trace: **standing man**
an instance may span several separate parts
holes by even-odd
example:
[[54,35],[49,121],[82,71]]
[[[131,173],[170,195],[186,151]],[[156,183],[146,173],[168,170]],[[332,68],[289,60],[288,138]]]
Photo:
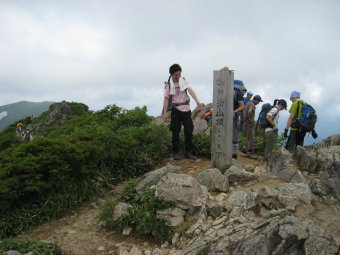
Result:
[[257,95],[255,95],[251,101],[246,105],[245,110],[245,125],[246,139],[246,143],[245,145],[247,154],[250,156],[251,155],[253,151],[254,135],[254,125],[255,111],[256,107],[255,106],[262,102],[261,96]]
[[[300,92],[296,91],[292,91],[290,96],[290,100],[293,102],[289,111],[290,113],[285,130],[284,135],[285,138],[288,138],[285,148],[290,152],[294,151],[298,145],[303,146],[304,140],[304,138],[306,134],[306,132],[299,130],[298,121],[297,123],[297,118],[301,117],[302,113],[302,104],[306,104],[305,103],[301,98],[300,100]],[[290,127],[290,132],[288,137],[288,131]]]
[[253,95],[254,94],[250,91],[249,90],[246,94],[246,96],[243,101],[244,101],[244,105],[246,105],[251,99]]
[[273,149],[277,139],[278,133],[278,129],[279,111],[282,111],[283,109],[287,110],[287,102],[283,99],[279,99],[277,105],[276,105],[268,112],[266,116],[266,120],[268,121],[269,125],[265,130],[266,145],[265,150],[265,156],[267,159],[269,155]]
[[234,92],[233,99],[234,97],[233,108],[234,112],[233,113],[233,137],[232,158],[238,159],[237,158],[237,153],[239,149],[239,143],[240,139],[239,138],[240,134],[241,122],[241,115],[244,108],[243,96],[242,95],[239,89],[235,88],[234,87]]
[[191,116],[190,103],[189,105],[190,99],[187,93],[187,90],[191,96],[195,101],[200,110],[202,109],[202,105],[198,99],[193,89],[189,85],[187,81],[181,76],[182,71],[181,67],[177,64],[173,64],[169,69],[170,76],[168,82],[165,87],[164,95],[163,110],[163,119],[165,123],[168,119],[167,112],[168,107],[170,104],[171,112],[171,121],[170,125],[172,133],[172,147],[173,157],[176,161],[180,159],[179,150],[180,150],[179,143],[179,136],[182,124],[183,124],[184,128],[185,142],[185,157],[189,159],[195,160],[196,156],[193,155],[193,151],[192,136],[194,127]]

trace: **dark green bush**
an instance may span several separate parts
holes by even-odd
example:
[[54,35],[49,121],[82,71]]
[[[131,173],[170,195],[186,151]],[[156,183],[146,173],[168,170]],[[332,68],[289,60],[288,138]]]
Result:
[[105,150],[103,156],[104,157],[102,165],[106,170],[113,173],[117,181],[126,179],[141,175],[150,170],[164,158],[169,153],[170,141],[166,138],[168,135],[168,130],[162,126],[145,126],[141,127],[136,127],[121,129],[114,133],[110,132],[105,132],[99,135],[102,143],[104,144]]
[[211,140],[211,135],[201,134],[196,134],[192,136],[194,137],[193,138],[194,154],[201,156],[208,157],[210,158],[211,156],[211,144],[212,138]]
[[[165,200],[161,197],[156,197],[154,189],[146,189],[142,194],[138,194],[135,189],[136,185],[138,184],[138,180],[134,180],[126,185],[116,200],[107,202],[99,216],[99,220],[105,223],[108,230],[116,230],[121,231],[126,227],[130,227],[142,235],[150,236],[153,235],[157,237],[161,240],[170,240],[174,232],[173,228],[165,224],[165,221],[156,217],[156,211],[175,206],[175,202]],[[128,209],[130,215],[122,216],[116,220],[112,219],[113,207],[120,202],[124,202],[130,204],[131,208]]]
[[5,239],[0,241],[0,252],[5,252],[10,250],[14,250],[23,253],[27,253],[32,252],[36,255],[62,255],[63,253],[59,245],[58,244],[50,243],[45,243],[40,241],[34,240],[12,239]]
[[63,188],[67,182],[75,183],[79,183],[87,179],[91,179],[94,174],[97,165],[95,160],[100,156],[100,150],[93,145],[79,141],[76,143],[69,143],[63,140],[47,138],[40,138],[28,143],[24,143],[19,146],[0,153],[0,200],[1,210],[7,210],[24,201],[35,200],[39,197],[43,197],[50,191],[63,192]]
[[117,118],[115,122],[114,121],[114,126],[117,130],[118,129],[133,127],[140,127],[150,125],[153,119],[152,117],[147,115],[147,109],[145,106],[142,108],[137,107],[132,110],[123,110],[123,112],[117,116]]

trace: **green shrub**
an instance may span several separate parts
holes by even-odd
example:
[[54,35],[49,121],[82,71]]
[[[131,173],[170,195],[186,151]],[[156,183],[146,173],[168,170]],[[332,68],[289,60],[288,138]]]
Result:
[[117,129],[133,127],[140,127],[148,125],[150,125],[153,119],[152,117],[147,115],[147,109],[145,106],[142,108],[136,107],[132,110],[123,110],[123,112],[117,116],[117,120],[113,123],[115,128]]
[[194,154],[202,156],[209,157],[211,156],[211,141],[212,143],[211,135],[201,134],[196,134],[192,136],[194,137],[193,138]]
[[150,170],[157,164],[161,162],[165,156],[169,153],[170,143],[168,136],[168,130],[162,126],[144,126],[142,127],[134,127],[117,130],[116,132],[105,132],[99,135],[105,149],[103,155],[104,158],[102,164],[106,171],[112,173],[117,181],[125,180],[137,176],[141,175]]
[[39,138],[29,143],[24,143],[19,146],[0,153],[0,199],[1,211],[10,209],[12,205],[19,204],[23,201],[35,200],[39,197],[44,197],[49,191],[62,192],[66,182],[79,183],[93,176],[97,165],[95,161],[101,151],[88,143],[79,141],[73,144],[62,140],[47,138]]
[[[155,196],[155,190],[150,188],[145,190],[142,194],[138,194],[135,189],[136,185],[138,184],[138,180],[134,180],[127,184],[119,195],[117,199],[113,201],[108,201],[103,208],[102,213],[98,216],[99,220],[105,223],[108,230],[116,230],[121,231],[126,227],[130,227],[142,235],[150,236],[153,235],[160,238],[160,240],[170,240],[174,232],[174,229],[166,224],[164,220],[156,217],[156,211],[175,206],[175,202],[163,200],[164,198]],[[130,204],[131,206],[128,210],[130,215],[122,216],[116,220],[112,220],[113,207],[120,202],[124,202]]]
[[23,143],[16,147],[8,149],[0,153],[0,212],[1,216],[0,227],[0,237],[12,236],[18,234],[22,231],[56,216],[66,208],[70,208],[88,199],[94,194],[101,193],[103,184],[98,181],[97,172],[99,168],[100,161],[101,149],[95,141],[89,141],[77,140],[67,141],[62,139],[42,138],[38,138],[29,143]]
[[59,245],[58,244],[50,243],[46,243],[39,241],[34,240],[12,239],[5,239],[0,241],[0,252],[5,252],[10,250],[14,250],[23,253],[27,253],[32,252],[36,255],[62,255],[63,253]]

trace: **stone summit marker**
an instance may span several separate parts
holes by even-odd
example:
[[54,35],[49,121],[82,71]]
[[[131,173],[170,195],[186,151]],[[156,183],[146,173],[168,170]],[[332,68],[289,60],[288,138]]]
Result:
[[212,158],[211,160],[213,168],[223,169],[223,168],[232,164],[232,147],[233,125],[233,91],[234,73],[226,67],[218,71],[214,71],[213,80],[213,105],[212,128],[212,143],[211,152]]

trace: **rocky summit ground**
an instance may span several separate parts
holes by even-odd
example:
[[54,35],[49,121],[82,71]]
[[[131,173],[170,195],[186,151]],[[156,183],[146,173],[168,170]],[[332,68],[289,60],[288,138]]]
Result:
[[[75,210],[70,211],[61,218],[47,222],[20,236],[23,238],[49,241],[58,243],[62,246],[64,251],[71,255],[109,254],[119,254],[126,250],[131,250],[135,247],[142,247],[146,250],[153,250],[161,245],[150,239],[134,234],[127,237],[121,235],[121,233],[108,232],[102,229],[97,223],[96,218],[100,211],[100,206],[104,201],[104,197],[85,205]],[[204,158],[200,158],[195,161],[186,159],[175,161],[169,157],[160,167],[170,163],[176,166],[179,172],[185,174],[190,175],[196,178],[199,173],[207,169],[211,168],[211,163],[210,159]],[[243,163],[257,165],[262,164],[259,160],[247,158],[244,154],[240,153],[239,161]],[[270,182],[270,176],[268,180]]]
[[[236,169],[228,171],[229,187],[227,192],[211,192],[202,194],[207,197],[207,215],[192,222],[187,232],[177,240],[173,239],[171,243],[158,243],[153,240],[135,234],[125,237],[121,233],[107,232],[100,227],[95,218],[100,211],[104,198],[100,198],[66,214],[60,218],[46,223],[20,236],[24,238],[50,241],[59,243],[67,254],[73,255],[88,254],[112,254],[151,255],[162,254],[166,255],[193,254],[308,254],[339,254],[340,248],[340,205],[337,186],[339,179],[338,160],[340,147],[333,147],[316,153],[312,151],[300,150],[298,160],[283,150],[279,151],[265,164],[259,159],[251,159],[240,153],[238,159],[235,163]],[[196,180],[202,172],[211,168],[210,159],[200,158],[195,161],[184,159],[176,161],[170,158],[156,169],[171,165],[176,167],[177,173],[168,176],[176,178],[177,174],[184,174],[192,177]],[[335,163],[316,170],[317,166],[313,163],[322,154],[324,159],[331,156]],[[163,192],[162,188],[157,184],[156,191]],[[237,167],[242,165],[242,171],[238,173]],[[219,202],[223,201],[223,206],[218,208]],[[214,216],[216,207],[220,212]]]

